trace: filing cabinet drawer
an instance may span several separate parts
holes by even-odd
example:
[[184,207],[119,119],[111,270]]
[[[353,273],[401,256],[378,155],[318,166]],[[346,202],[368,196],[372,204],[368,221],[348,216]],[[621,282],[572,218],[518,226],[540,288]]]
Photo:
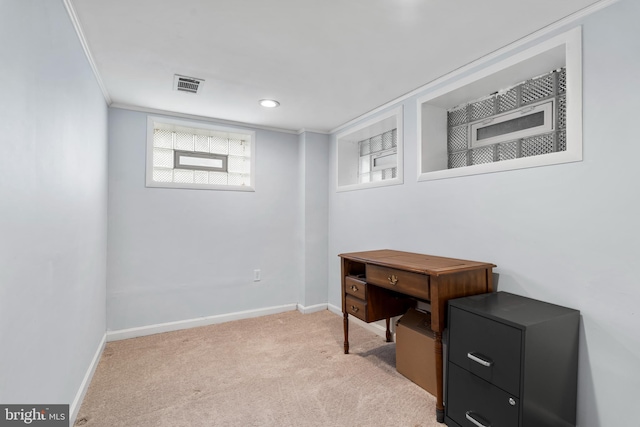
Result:
[[366,282],[363,281],[351,276],[345,276],[345,292],[354,296],[360,299],[365,299],[366,293]]
[[450,307],[450,327],[449,360],[481,378],[492,383],[515,396],[520,397],[520,370],[521,362],[522,334],[520,330],[505,324],[473,314],[455,307]]
[[490,383],[451,363],[448,366],[448,395],[456,398],[447,400],[447,416],[463,427],[477,427],[481,426],[502,427],[515,427],[519,425],[519,399],[513,396]]
[[427,275],[409,272],[386,267],[368,264],[366,267],[366,274],[367,282],[415,297],[426,300],[430,300],[429,276]]

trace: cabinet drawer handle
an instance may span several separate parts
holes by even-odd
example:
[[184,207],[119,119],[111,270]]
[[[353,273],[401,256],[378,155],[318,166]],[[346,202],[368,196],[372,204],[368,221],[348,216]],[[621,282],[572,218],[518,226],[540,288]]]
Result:
[[359,311],[359,308],[355,306],[353,306],[352,304],[351,309],[354,313]]
[[352,285],[351,288],[351,290],[355,292],[358,291],[358,287],[356,285]]
[[490,367],[493,365],[493,361],[477,353],[469,352],[467,355],[467,357],[475,362],[479,363],[481,365],[486,367]]
[[397,276],[395,275],[389,275],[388,278],[390,285],[395,286],[397,284],[398,280]]
[[467,411],[465,415],[466,415],[466,419],[468,420],[478,427],[491,427],[491,423],[487,421],[482,417],[472,411]]

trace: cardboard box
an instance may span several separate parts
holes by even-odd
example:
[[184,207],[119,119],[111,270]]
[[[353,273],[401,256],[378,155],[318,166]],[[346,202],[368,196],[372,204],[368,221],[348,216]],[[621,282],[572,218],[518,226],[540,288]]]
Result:
[[430,313],[417,310],[411,308],[404,316],[399,319],[396,325],[396,367],[397,371],[433,395],[436,395],[436,371],[434,341],[434,334],[430,326]]

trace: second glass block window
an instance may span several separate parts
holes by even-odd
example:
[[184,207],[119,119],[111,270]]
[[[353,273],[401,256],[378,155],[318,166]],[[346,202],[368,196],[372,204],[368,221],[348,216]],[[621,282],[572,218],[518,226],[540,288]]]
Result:
[[561,68],[489,96],[454,108],[447,111],[448,121],[448,168],[455,168],[552,153],[566,151],[566,68]]
[[396,178],[397,174],[397,129],[393,129],[381,134],[362,140],[358,142],[360,155],[358,176],[360,183],[364,183],[380,181]]

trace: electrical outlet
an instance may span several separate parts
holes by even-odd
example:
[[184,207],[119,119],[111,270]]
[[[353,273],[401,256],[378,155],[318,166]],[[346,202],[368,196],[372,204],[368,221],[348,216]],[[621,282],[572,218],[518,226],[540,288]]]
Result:
[[254,272],[254,281],[256,282],[261,280],[261,270],[259,269],[255,269]]

